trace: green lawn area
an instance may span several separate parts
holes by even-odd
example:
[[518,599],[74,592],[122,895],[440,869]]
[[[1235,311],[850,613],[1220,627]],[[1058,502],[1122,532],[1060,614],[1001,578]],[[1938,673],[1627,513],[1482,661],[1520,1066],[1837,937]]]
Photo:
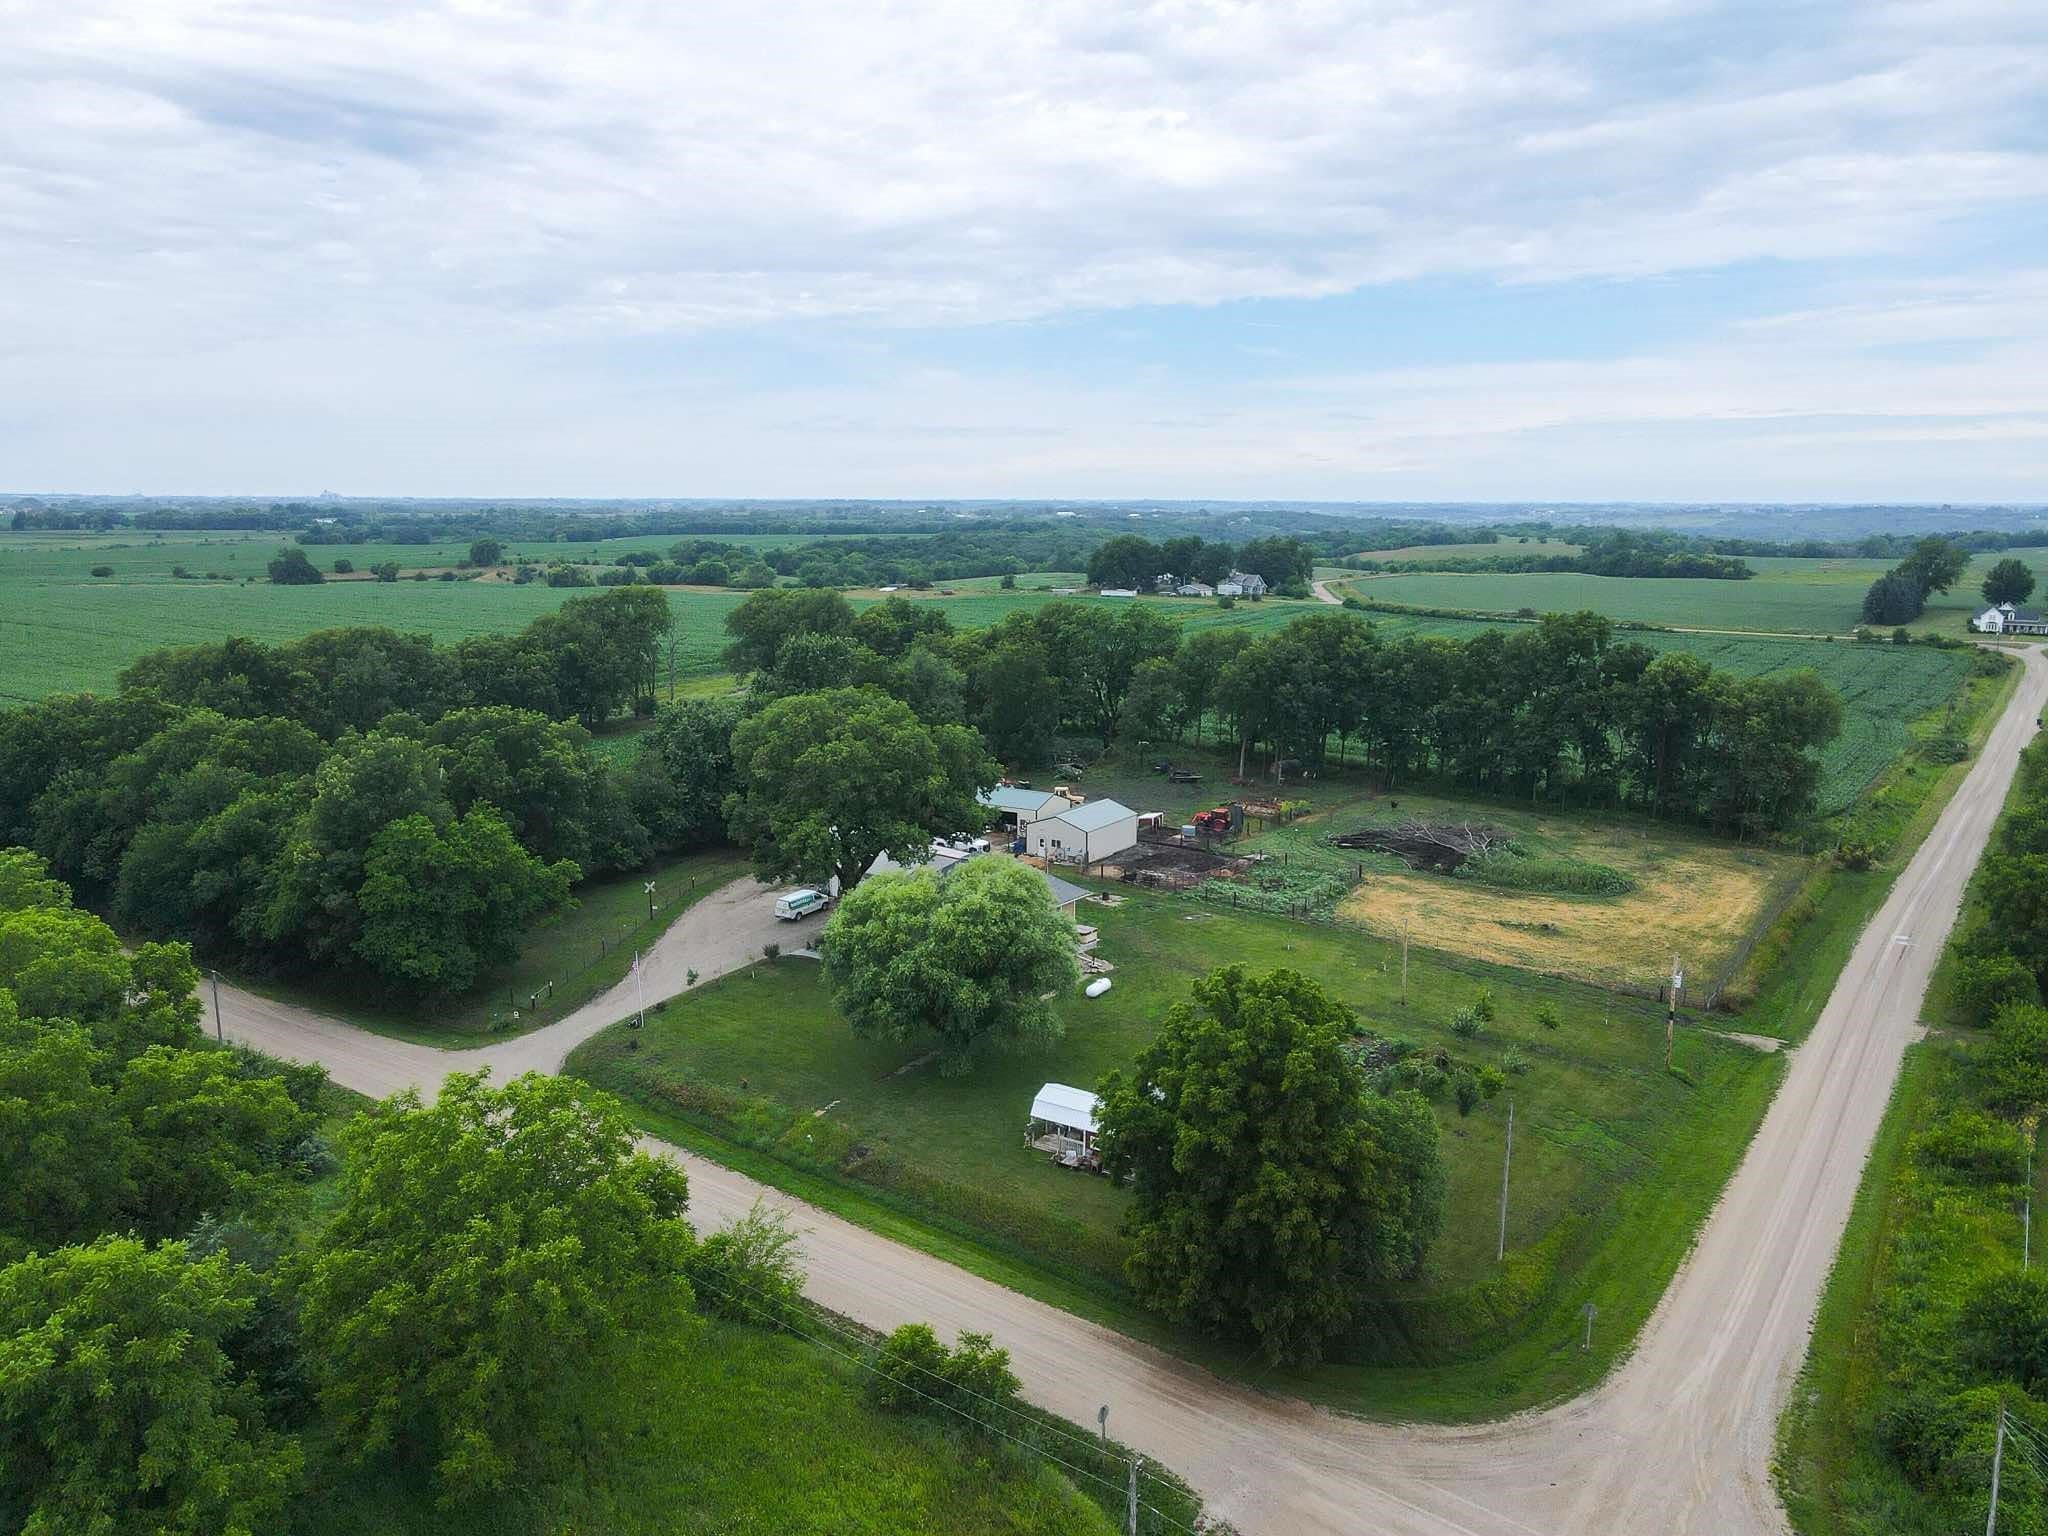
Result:
[[[1120,1285],[1122,1192],[1101,1179],[1057,1169],[1023,1144],[1030,1097],[1048,1079],[1092,1086],[1107,1069],[1127,1063],[1196,976],[1221,963],[1300,968],[1358,1010],[1367,1028],[1483,1063],[1514,1047],[1530,1065],[1510,1081],[1517,1114],[1507,1269],[1493,1261],[1506,1101],[1494,1100],[1462,1118],[1448,1100],[1438,1108],[1451,1180],[1446,1228],[1419,1282],[1387,1300],[1379,1339],[1346,1351],[1354,1361],[1289,1385],[1338,1402],[1457,1418],[1497,1411],[1499,1394],[1546,1395],[1587,1368],[1573,1351],[1537,1368],[1524,1363],[1504,1388],[1493,1355],[1589,1281],[1624,1325],[1637,1290],[1645,1310],[1663,1281],[1644,1270],[1675,1263],[1776,1083],[1778,1062],[1692,1028],[1680,1039],[1676,1074],[1662,1069],[1662,1015],[1654,1004],[1416,948],[1410,959],[1410,1006],[1400,1004],[1400,946],[1356,932],[1211,911],[1168,898],[1132,895],[1113,908],[1083,907],[1116,969],[1108,996],[1066,1003],[1066,1039],[1039,1053],[991,1056],[967,1077],[941,1078],[918,1047],[857,1041],[834,1012],[814,963],[796,960],[761,966],[669,1003],[640,1034],[610,1030],[577,1050],[569,1069],[673,1120],[754,1150],[747,1164],[778,1163],[801,1181],[823,1176],[1045,1276],[1054,1291],[1092,1293],[1109,1312],[1128,1307]],[[1475,1043],[1451,1035],[1450,1015],[1486,986],[1495,992],[1500,1017]],[[1386,1370],[1383,1362],[1439,1362],[1472,1360],[1469,1371]],[[1563,1027],[1547,1031],[1533,1017],[1544,1000],[1558,1008]]]
[[681,1532],[739,1536],[835,1535],[923,1531],[1004,1536],[1107,1536],[1123,1528],[1044,1460],[982,1436],[869,1406],[854,1366],[810,1342],[712,1319],[683,1318],[580,1387],[568,1415],[585,1423],[585,1444],[572,1469],[537,1487],[454,1508],[440,1506],[422,1470],[380,1460],[352,1468],[310,1434],[306,1492],[294,1503],[295,1536],[558,1536],[585,1532],[616,1536],[667,1536]]
[[[576,886],[577,905],[530,928],[516,961],[491,973],[470,992],[421,1007],[409,1004],[378,1005],[337,984],[289,984],[233,975],[240,984],[383,1033],[428,1044],[458,1047],[527,1032],[554,1022],[610,988],[629,972],[633,953],[650,945],[697,900],[746,873],[751,867],[744,852],[725,848],[660,857],[648,868]],[[657,910],[650,919],[644,885],[653,879]]]

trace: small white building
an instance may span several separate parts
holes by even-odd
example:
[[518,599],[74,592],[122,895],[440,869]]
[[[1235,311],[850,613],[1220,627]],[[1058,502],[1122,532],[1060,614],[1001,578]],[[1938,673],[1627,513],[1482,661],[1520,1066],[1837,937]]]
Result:
[[999,785],[990,790],[979,792],[976,799],[991,813],[991,825],[999,826],[1011,837],[1026,837],[1033,823],[1042,817],[1069,808],[1071,802],[1056,793],[1008,785]]
[[1097,1117],[1099,1102],[1094,1093],[1070,1085],[1047,1082],[1034,1097],[1026,1130],[1026,1145],[1049,1153],[1068,1166],[1094,1166],[1097,1160],[1096,1139],[1099,1129]]
[[1098,594],[1101,598],[1112,599],[1134,599],[1138,594],[1135,589],[1119,588],[1101,588]]
[[1134,846],[1138,840],[1138,813],[1114,800],[1102,799],[1051,809],[1034,819],[1025,833],[1028,853],[1053,860],[1086,864],[1108,859]]
[[1175,588],[1175,594],[1182,597],[1195,597],[1204,598],[1217,595],[1217,589],[1209,584],[1197,581],[1183,582]]
[[1971,620],[1971,628],[1977,632],[1991,634],[2048,634],[2048,616],[2033,610],[2021,609],[2009,602],[1988,608]]

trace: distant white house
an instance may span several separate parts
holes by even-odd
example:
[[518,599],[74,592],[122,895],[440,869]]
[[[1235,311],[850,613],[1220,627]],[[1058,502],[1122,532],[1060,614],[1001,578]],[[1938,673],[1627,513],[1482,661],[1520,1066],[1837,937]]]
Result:
[[1028,853],[1049,859],[1086,864],[1110,858],[1134,846],[1138,840],[1138,812],[1111,799],[1100,799],[1047,811],[1033,819],[1025,835]]
[[2034,610],[2017,608],[2014,604],[2007,602],[1986,609],[1971,620],[1971,628],[1979,633],[2048,635],[2048,616]]
[[1216,585],[1215,594],[1221,596],[1263,597],[1268,589],[1263,577],[1255,573],[1232,571],[1226,579]]
[[1208,597],[1216,595],[1217,589],[1209,584],[1197,581],[1190,581],[1179,584],[1174,590],[1176,595],[1184,597]]

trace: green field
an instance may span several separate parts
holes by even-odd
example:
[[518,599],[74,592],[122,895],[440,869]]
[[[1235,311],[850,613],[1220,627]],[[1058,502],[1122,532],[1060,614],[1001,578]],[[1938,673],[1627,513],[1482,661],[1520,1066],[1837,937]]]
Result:
[[[1751,558],[1748,562],[1757,575],[1746,581],[1591,576],[1572,573],[1486,574],[1426,573],[1357,577],[1350,588],[1366,600],[1497,613],[1593,610],[1611,617],[1686,628],[1846,634],[1858,626],[1864,592],[1893,562],[1880,560]],[[1955,588],[1931,598],[1926,612],[1910,629],[1963,634],[1966,620],[1983,606],[1979,587],[1990,565],[2007,556],[2027,562],[2041,585],[2036,595],[2048,601],[2048,549],[2022,549],[1977,555]]]
[[1370,549],[1355,552],[1354,557],[1388,563],[1397,562],[1473,558],[1479,559],[1533,556],[1568,556],[1580,553],[1583,546],[1571,542],[1546,538],[1506,536],[1497,541],[1404,546],[1387,549]]
[[[1120,1295],[1122,1191],[1104,1181],[1057,1169],[1022,1143],[1031,1095],[1048,1079],[1091,1086],[1109,1068],[1126,1064],[1193,979],[1218,963],[1297,967],[1358,1009],[1366,1027],[1482,1064],[1519,1051],[1529,1068],[1510,1079],[1517,1115],[1516,1180],[1509,1224],[1510,1279],[1493,1263],[1505,1102],[1496,1100],[1463,1117],[1447,1099],[1439,1107],[1451,1180],[1447,1225],[1420,1281],[1393,1302],[1408,1342],[1395,1353],[1436,1360],[1484,1352],[1600,1253],[1624,1191],[1663,1186],[1661,1170],[1683,1145],[1697,1158],[1722,1135],[1747,1136],[1748,1124],[1721,1130],[1719,1116],[1761,1104],[1778,1070],[1773,1059],[1698,1033],[1681,1041],[1678,1076],[1662,1071],[1662,1017],[1654,1004],[1416,948],[1410,959],[1410,1006],[1400,1003],[1400,946],[1352,931],[1207,910],[1168,898],[1133,894],[1113,908],[1083,908],[1102,933],[1101,954],[1116,966],[1110,994],[1066,1003],[1066,1039],[1037,1053],[991,1056],[966,1077],[941,1077],[921,1046],[858,1041],[833,1011],[815,963],[795,959],[753,969],[671,1002],[639,1036],[615,1029],[574,1054],[570,1069],[652,1108],[763,1151],[795,1168],[842,1179],[1097,1295]],[[1488,986],[1499,1002],[1499,1019],[1474,1043],[1450,1033],[1450,1015]],[[1543,1029],[1533,1017],[1543,1000],[1560,1009],[1562,1028]]]

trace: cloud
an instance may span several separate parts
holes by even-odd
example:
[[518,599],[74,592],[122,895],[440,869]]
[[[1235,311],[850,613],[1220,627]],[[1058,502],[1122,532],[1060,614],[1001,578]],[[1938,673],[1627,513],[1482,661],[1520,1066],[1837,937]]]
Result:
[[[983,477],[974,485],[1228,473],[1241,483],[1263,462],[1366,476],[1432,473],[1431,441],[1657,422],[1823,411],[1886,384],[1879,414],[1907,410],[1913,373],[1864,369],[1875,331],[1909,345],[1971,305],[1970,341],[2001,319],[2040,339],[2040,303],[2007,290],[1867,298],[1831,275],[1934,262],[1953,233],[2029,208],[2048,191],[2037,104],[2048,78],[2048,26],[2013,5],[1823,3],[1777,11],[1685,0],[1534,6],[1519,1],[1020,0],[573,5],[502,0],[14,0],[0,18],[0,453],[40,475],[95,481],[103,466],[217,464],[221,482],[319,442],[322,422],[358,423],[376,475],[433,473],[410,443],[431,423],[468,445],[483,413],[562,426],[526,436],[581,472],[630,456],[648,478],[726,468],[725,446],[666,456],[623,432],[666,429],[649,400],[675,400],[790,472]],[[992,360],[939,384],[890,359],[891,335],[1282,298],[1314,300],[1418,278],[1533,286],[1591,279],[1636,283],[1748,263],[1807,264],[1834,287],[1823,304],[1668,355],[1302,382],[1277,412],[1257,389],[1106,383]],[[713,377],[650,386],[630,362],[588,361],[611,343],[827,334],[848,377],[835,390],[780,378],[734,391]],[[838,447],[793,461],[794,422],[860,419],[881,449]],[[1945,364],[1950,401],[2033,387],[1978,357]],[[1141,422],[1219,413],[1234,425],[1189,437]],[[878,336],[876,356],[849,362],[848,327]],[[952,448],[904,453],[920,421]]]

